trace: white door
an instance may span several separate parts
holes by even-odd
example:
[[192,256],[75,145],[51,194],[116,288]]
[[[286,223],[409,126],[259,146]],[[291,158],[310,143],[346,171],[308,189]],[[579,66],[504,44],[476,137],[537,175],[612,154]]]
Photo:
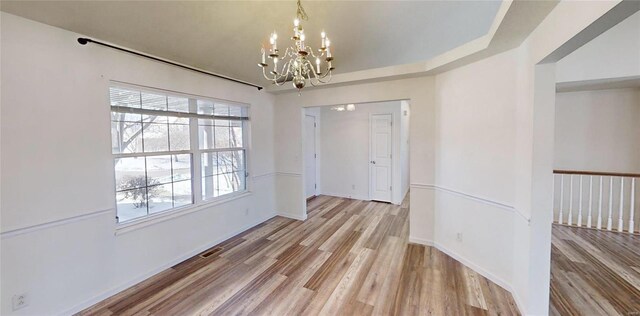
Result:
[[375,114],[371,116],[371,128],[370,137],[371,141],[370,154],[370,184],[371,200],[391,202],[392,152],[392,114]]
[[315,117],[313,116],[306,115],[304,123],[305,129],[305,151],[304,155],[305,163],[305,176],[306,180],[305,187],[305,196],[308,198],[312,197],[316,195],[316,157],[317,159],[316,150],[316,126]]

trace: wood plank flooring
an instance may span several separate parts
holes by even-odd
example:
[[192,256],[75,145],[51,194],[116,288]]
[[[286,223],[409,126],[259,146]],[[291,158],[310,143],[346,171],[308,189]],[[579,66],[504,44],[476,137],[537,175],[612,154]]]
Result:
[[592,229],[553,225],[550,301],[550,315],[640,315],[640,235],[610,232]]
[[276,217],[218,245],[79,313],[83,315],[370,315],[517,315],[518,311],[510,293],[436,249],[408,243],[409,211],[407,198],[401,206],[324,196],[308,201],[309,217],[305,222]]

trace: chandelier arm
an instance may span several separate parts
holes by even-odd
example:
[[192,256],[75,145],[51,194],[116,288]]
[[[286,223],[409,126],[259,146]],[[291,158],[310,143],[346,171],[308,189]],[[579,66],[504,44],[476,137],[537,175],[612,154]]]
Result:
[[324,64],[328,67],[327,68],[326,72],[322,73],[322,71],[320,74],[316,74],[315,78],[322,79],[326,77],[327,77],[332,70],[330,70],[329,63],[325,61],[324,60]]
[[313,80],[310,80],[311,85],[314,86],[320,86],[318,85],[323,84],[327,82],[323,82],[320,78],[316,76]]
[[[291,75],[294,70],[292,70],[292,66],[294,61],[295,60],[291,59],[286,63],[286,66],[283,70],[282,77],[281,75],[282,83],[283,84],[284,84],[289,81],[288,80],[289,76]],[[286,72],[285,69],[285,68],[286,68]]]
[[279,79],[279,76],[276,74],[270,73],[274,76],[271,77],[267,76],[265,67],[263,67],[263,75],[267,80],[275,82]]
[[318,50],[318,54],[314,53],[315,50],[309,45],[307,45],[308,51],[308,52],[312,57],[317,58],[322,58],[325,56],[326,50]]
[[310,84],[313,86],[317,86],[318,84],[322,83],[321,77],[318,74],[314,69],[312,66],[313,66],[310,61],[307,60],[307,61],[310,67],[311,65],[312,70],[310,75],[308,75]]
[[[292,59],[289,59],[283,67],[282,71],[282,75],[286,82],[286,80],[289,75],[291,71]],[[286,72],[285,70],[286,68]]]
[[322,79],[326,78],[331,72],[332,71],[327,69],[327,71],[317,76],[317,77],[319,80]]
[[313,66],[310,61],[307,60],[307,62],[311,67],[312,71],[311,72],[312,75],[309,75],[309,82],[313,87],[317,86],[322,83],[323,83],[320,76],[319,78],[318,72],[317,74],[313,68]]
[[315,78],[309,80],[310,84],[315,87],[316,86],[317,86],[322,83],[317,77],[313,77]]
[[287,47],[285,51],[285,55],[284,53],[283,58],[290,57],[291,51],[293,51],[293,48],[291,47]]
[[[277,72],[275,73],[271,72],[271,73],[273,76],[271,77],[267,76],[266,71],[266,67],[263,67],[263,75],[267,80],[271,81],[275,84],[279,86],[283,84],[284,83],[278,83],[279,80],[282,79],[283,76],[278,74]],[[286,67],[286,63],[284,63],[283,68]]]
[[286,81],[286,77],[288,77],[291,65],[291,60],[286,61],[288,62],[283,63],[281,70],[280,74],[279,72],[279,78],[277,79],[285,79]]
[[[319,83],[325,84],[330,82],[331,80],[332,73],[330,70],[325,76],[318,79]],[[324,81],[321,79],[324,79],[327,75],[329,76],[328,80]]]
[[276,68],[273,70],[277,72],[274,75],[274,80],[277,81],[281,79],[283,75],[283,72],[287,65],[286,61],[285,63],[284,61],[281,66],[281,69],[279,70]]
[[315,83],[311,80],[310,79],[310,84],[311,82],[312,86],[317,86],[321,84],[325,84],[330,82],[331,78],[331,73],[327,73],[327,74],[329,77],[329,79],[325,81],[324,78],[324,77],[314,77]]
[[290,61],[287,62],[282,65],[282,72],[279,74],[274,74],[274,78],[273,79],[274,83],[278,86],[281,86],[285,84],[286,82],[286,78],[288,74],[289,73],[284,71],[284,69],[289,67]]
[[331,72],[332,71],[327,68],[327,70],[324,70],[326,71],[318,76],[319,79],[323,79],[327,77]]
[[267,76],[266,71],[266,67],[262,67],[262,70],[264,78],[270,81],[273,81],[274,79]]
[[312,47],[313,46],[307,45],[308,51],[308,52],[312,57],[316,58],[321,57],[321,55],[317,56],[315,55],[314,50]]
[[[286,82],[287,73],[283,73],[274,78],[274,82],[277,86],[281,86],[285,84]],[[288,64],[287,62],[284,66],[283,64],[283,70],[284,72],[284,68],[288,66],[285,65]]]
[[297,56],[296,49],[293,47],[288,47],[286,51],[286,53],[284,57],[291,58]]
[[[305,65],[307,66],[307,70],[308,70],[310,69],[309,73],[310,72],[315,76],[316,73],[315,70],[316,67],[315,66],[309,59],[305,59]],[[311,78],[311,76],[308,77]]]

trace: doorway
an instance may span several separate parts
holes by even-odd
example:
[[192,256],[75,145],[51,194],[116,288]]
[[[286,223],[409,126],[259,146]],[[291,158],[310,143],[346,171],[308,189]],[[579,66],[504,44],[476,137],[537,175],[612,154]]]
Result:
[[306,201],[316,196],[327,196],[368,201],[372,200],[400,205],[408,193],[409,187],[409,130],[410,108],[408,100],[385,101],[311,107],[304,108],[301,115],[303,140],[301,155],[303,175],[301,192]]

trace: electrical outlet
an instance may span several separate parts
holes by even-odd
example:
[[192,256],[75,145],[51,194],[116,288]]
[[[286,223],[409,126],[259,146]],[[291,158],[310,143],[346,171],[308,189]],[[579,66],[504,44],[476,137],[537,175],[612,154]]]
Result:
[[26,292],[22,294],[14,295],[12,299],[12,306],[14,311],[25,307],[29,305],[29,298]]
[[463,234],[461,233],[457,233],[457,237],[456,238],[458,242],[462,242],[463,240]]
[[248,216],[249,214],[249,208],[246,208],[245,211],[245,216]]
[[353,184],[352,187],[353,190],[357,189],[356,188],[355,184]]

